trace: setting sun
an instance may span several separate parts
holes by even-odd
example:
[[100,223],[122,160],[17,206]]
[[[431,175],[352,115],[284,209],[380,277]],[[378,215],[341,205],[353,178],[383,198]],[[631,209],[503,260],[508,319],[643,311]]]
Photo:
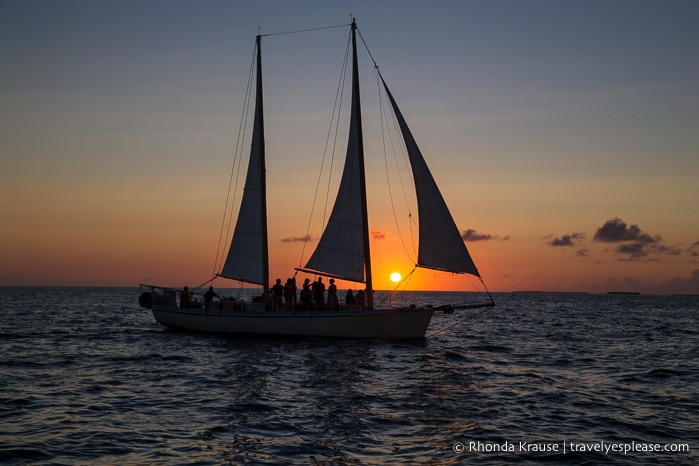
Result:
[[400,273],[396,272],[392,272],[390,276],[390,280],[395,283],[396,283],[400,282],[401,278],[402,278]]

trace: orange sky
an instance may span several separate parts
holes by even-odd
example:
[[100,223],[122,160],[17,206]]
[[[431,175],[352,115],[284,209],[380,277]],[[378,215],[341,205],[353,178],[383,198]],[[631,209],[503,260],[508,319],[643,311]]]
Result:
[[[699,293],[699,135],[699,91],[696,32],[696,2],[651,3],[513,2],[506,10],[487,3],[436,2],[388,13],[383,2],[357,2],[352,11],[407,119],[461,231],[475,231],[466,242],[490,291],[534,290],[603,292],[617,290],[651,293]],[[99,285],[134,286],[141,282],[176,286],[201,284],[212,276],[240,111],[257,24],[269,32],[343,23],[347,13],[323,2],[305,2],[309,9],[290,8],[287,3],[264,1],[234,9],[225,3],[200,8],[187,2],[169,2],[165,19],[157,2],[52,3],[32,0],[5,4],[0,19],[0,53],[6,64],[0,79],[0,285]],[[322,37],[265,39],[268,171],[269,181],[271,278],[287,278],[301,262],[301,243],[282,240],[304,237],[344,46],[345,31]],[[380,237],[372,241],[376,289],[393,288],[387,276],[396,270],[405,276],[412,270],[389,207],[375,207],[369,225]],[[409,283],[410,289],[472,289],[464,277],[437,278],[425,271]],[[382,154],[368,162],[371,200],[388,201]],[[313,52],[287,74],[281,67],[291,63],[288,45]],[[366,128],[367,145],[380,142],[379,130]],[[404,27],[420,23],[421,39]],[[367,119],[371,122],[370,94],[364,94]],[[372,86],[370,71],[362,77]]]

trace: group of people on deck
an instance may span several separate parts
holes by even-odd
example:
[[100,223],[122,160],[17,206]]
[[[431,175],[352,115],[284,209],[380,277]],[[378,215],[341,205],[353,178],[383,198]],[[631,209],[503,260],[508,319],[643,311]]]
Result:
[[[327,302],[325,296],[326,288],[321,276],[317,280],[311,283],[309,278],[305,279],[301,289],[300,298],[301,309],[306,310],[335,310],[340,309],[340,305],[337,292],[337,287],[334,279],[330,278],[327,290]],[[288,278],[285,285],[281,285],[281,279],[276,279],[275,285],[271,288],[272,298],[276,309],[281,309],[283,302],[287,304],[290,309],[297,309],[297,288],[295,278]],[[365,308],[365,295],[363,290],[359,290],[355,296],[352,290],[348,289],[345,299],[345,305],[357,305]]]
[[[327,290],[327,303],[325,297],[326,288],[321,276],[311,284],[308,277],[304,281],[300,295],[301,310],[336,310],[340,309],[335,280],[331,278]],[[281,280],[278,278],[270,290],[274,308],[278,310],[283,308],[285,302],[289,309],[297,309],[297,288],[295,278],[288,278],[286,284],[282,285]],[[348,289],[345,298],[345,306],[359,306],[361,310],[365,308],[365,292],[361,289],[354,294],[352,289]],[[204,295],[204,308],[208,309],[214,298],[222,299],[214,291],[212,285]],[[190,297],[188,287],[185,286],[180,295],[180,308],[190,307]]]

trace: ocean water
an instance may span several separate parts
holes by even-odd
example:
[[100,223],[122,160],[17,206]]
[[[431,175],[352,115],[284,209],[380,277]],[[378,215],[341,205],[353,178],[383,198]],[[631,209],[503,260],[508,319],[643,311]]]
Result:
[[[248,464],[377,465],[536,464],[699,465],[699,297],[565,294],[497,294],[494,310],[435,315],[425,341],[408,342],[226,337],[169,331],[155,322],[150,312],[138,306],[138,288],[32,288],[0,287],[0,463],[15,465]],[[393,301],[418,302],[429,298],[444,302],[459,298],[455,294],[405,293]]]

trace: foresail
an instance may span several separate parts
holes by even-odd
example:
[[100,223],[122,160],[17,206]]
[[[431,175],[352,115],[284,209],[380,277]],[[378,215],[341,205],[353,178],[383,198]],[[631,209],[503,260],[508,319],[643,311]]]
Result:
[[227,257],[220,275],[229,278],[256,284],[264,284],[263,258],[264,238],[261,232],[262,224],[261,213],[261,203],[260,199],[263,194],[259,181],[260,162],[258,144],[253,143],[244,191],[236,225]]
[[418,208],[419,228],[419,244],[417,266],[459,273],[468,273],[476,276],[480,276],[438,187],[411,132],[382,76],[382,82],[390,101],[399,124],[411,165],[416,191]]
[[250,154],[244,189],[236,225],[227,257],[220,275],[224,277],[266,286],[268,285],[266,207],[264,136],[262,91],[259,36],[257,44],[258,49],[256,101]]

